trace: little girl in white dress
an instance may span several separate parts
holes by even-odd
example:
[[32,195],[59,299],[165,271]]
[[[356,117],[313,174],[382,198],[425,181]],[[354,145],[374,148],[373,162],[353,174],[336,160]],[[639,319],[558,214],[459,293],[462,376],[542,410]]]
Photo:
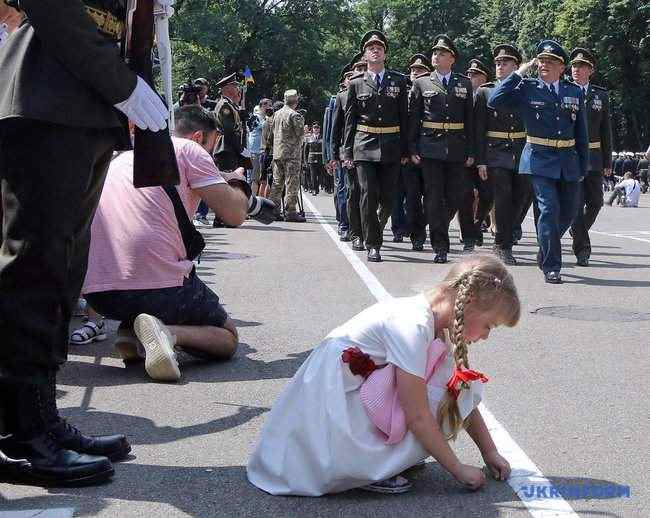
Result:
[[[481,384],[488,379],[468,367],[467,344],[487,337],[491,329],[499,325],[515,326],[519,318],[520,305],[512,277],[501,262],[492,257],[477,256],[455,265],[440,284],[428,292],[412,297],[393,299],[373,305],[330,333],[313,351],[283,391],[267,418],[258,444],[249,462],[247,472],[249,481],[272,495],[299,495],[316,496],[358,488],[395,493],[410,489],[408,481],[397,475],[431,455],[461,483],[474,490],[485,482],[482,470],[459,462],[447,442],[464,426],[481,451],[485,462],[497,479],[506,480],[511,472],[508,462],[499,455],[476,405],[480,402]],[[446,329],[451,329],[451,341],[446,334]]]

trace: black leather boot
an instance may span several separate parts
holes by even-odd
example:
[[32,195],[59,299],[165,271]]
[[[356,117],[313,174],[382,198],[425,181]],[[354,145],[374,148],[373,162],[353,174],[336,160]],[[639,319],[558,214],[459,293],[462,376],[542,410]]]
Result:
[[127,457],[131,450],[131,446],[124,435],[117,435],[90,437],[82,434],[78,429],[61,418],[56,405],[56,376],[53,371],[49,376],[47,385],[37,387],[40,407],[46,422],[47,430],[62,448],[84,454],[108,457],[112,461],[119,461]]
[[43,397],[46,387],[23,383],[18,385],[12,385],[4,394],[11,407],[6,413],[7,431],[12,435],[0,441],[0,449],[8,457],[21,463],[20,468],[13,462],[5,463],[5,469],[0,469],[0,475],[4,481],[50,486],[66,486],[89,485],[108,480],[114,473],[114,468],[107,457],[85,455],[61,447],[56,438],[47,428],[53,416],[51,407]]

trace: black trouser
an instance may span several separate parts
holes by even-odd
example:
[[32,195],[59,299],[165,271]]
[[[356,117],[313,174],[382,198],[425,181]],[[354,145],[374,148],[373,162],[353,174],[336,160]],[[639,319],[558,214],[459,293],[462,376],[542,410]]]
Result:
[[591,246],[588,232],[595,220],[603,205],[603,177],[601,171],[589,171],[580,186],[580,198],[578,211],[574,220],[571,226],[571,232],[573,236],[573,252],[577,258],[589,258],[591,253]]
[[471,200],[473,184],[470,170],[461,162],[447,162],[423,158],[422,163],[423,177],[425,189],[424,200],[427,221],[429,225],[431,246],[435,252],[449,252],[449,224],[454,215],[458,210],[459,214],[461,232],[466,244],[475,242],[476,238]]
[[321,174],[322,164],[314,163],[309,163],[310,177],[310,185],[312,189],[316,194],[319,192],[319,188],[321,183]]
[[478,194],[478,206],[475,217],[477,236],[481,231],[481,224],[484,222],[493,206],[495,194],[494,193],[495,188],[494,184],[494,180],[489,173],[486,180],[482,180],[479,175],[477,168],[472,168],[474,172],[474,186],[477,190]]
[[426,239],[426,227],[427,221],[425,215],[423,204],[423,198],[425,191],[425,187],[422,167],[410,164],[404,167],[404,180],[406,188],[406,194],[407,220],[411,241],[424,243]]
[[0,126],[0,176],[2,180],[4,219],[4,243],[0,252],[0,380],[11,380],[43,384],[49,374],[66,360],[69,322],[85,277],[90,239],[90,228],[117,137],[113,130],[100,130],[75,128],[28,120],[15,120]]
[[[367,249],[380,247],[383,243],[383,225],[392,211],[392,206],[400,164],[398,161],[389,163],[383,162],[355,161],[359,184],[361,189],[360,204],[361,221]],[[380,203],[381,204],[382,214],[387,216],[380,218],[377,212]]]
[[360,195],[361,191],[358,179],[356,168],[348,169],[344,168],[345,174],[345,179],[347,186],[347,195],[346,206],[348,217],[350,238],[353,240],[360,237],[363,241],[364,236],[362,229],[360,209]]
[[512,170],[501,168],[488,168],[488,178],[492,178],[494,186],[494,199],[496,226],[495,244],[502,249],[511,249],[513,242],[513,232],[517,226],[521,224],[519,220],[524,209],[528,210],[529,194],[531,187],[529,175],[518,174],[517,170]]

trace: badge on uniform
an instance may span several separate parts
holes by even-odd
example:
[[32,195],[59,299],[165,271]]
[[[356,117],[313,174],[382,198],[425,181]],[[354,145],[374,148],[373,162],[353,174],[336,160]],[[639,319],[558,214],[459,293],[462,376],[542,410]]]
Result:
[[593,99],[592,104],[592,109],[596,111],[598,111],[602,110],[603,105],[602,104],[602,100],[597,96]]
[[395,98],[399,96],[401,90],[399,86],[392,86],[394,83],[391,83],[391,86],[388,87],[387,87],[386,91],[386,95],[390,97]]
[[457,87],[454,87],[455,96],[456,96],[463,99],[467,98],[467,90],[465,87],[459,86],[455,86]]

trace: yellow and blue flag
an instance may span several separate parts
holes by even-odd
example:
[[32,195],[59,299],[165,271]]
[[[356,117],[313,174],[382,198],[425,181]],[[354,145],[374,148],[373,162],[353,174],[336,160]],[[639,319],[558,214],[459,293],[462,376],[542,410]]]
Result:
[[248,66],[246,66],[244,73],[245,83],[247,84],[252,83],[250,84],[255,84],[255,83],[252,72]]

